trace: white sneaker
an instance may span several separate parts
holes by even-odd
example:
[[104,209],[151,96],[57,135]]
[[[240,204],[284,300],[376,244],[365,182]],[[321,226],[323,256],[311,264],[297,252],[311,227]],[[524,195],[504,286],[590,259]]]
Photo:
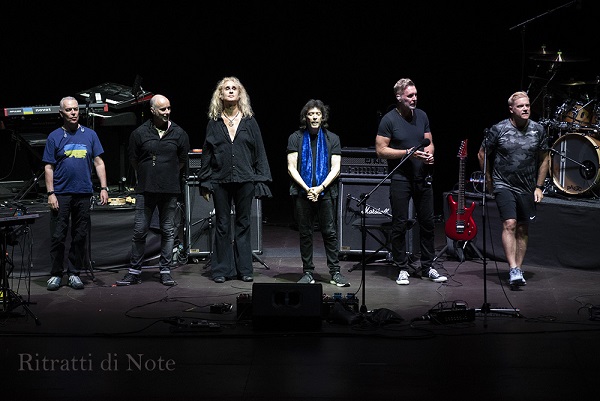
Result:
[[428,278],[434,282],[438,283],[445,282],[447,281],[447,277],[443,276],[438,273],[436,269],[432,268],[430,268],[428,272]]
[[509,272],[509,284],[512,285],[521,286],[526,285],[526,280],[524,279],[522,270],[518,267],[514,268],[511,268]]
[[409,275],[407,271],[403,270],[401,270],[397,279],[396,282],[399,285],[408,285],[409,283]]

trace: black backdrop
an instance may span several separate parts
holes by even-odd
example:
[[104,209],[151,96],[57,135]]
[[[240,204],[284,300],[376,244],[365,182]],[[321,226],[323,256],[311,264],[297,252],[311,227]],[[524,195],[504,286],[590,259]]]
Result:
[[[251,1],[209,4],[172,1],[165,7],[152,8],[143,2],[82,2],[68,6],[11,2],[2,6],[2,21],[0,25],[2,76],[0,108],[58,104],[60,98],[109,81],[132,86],[136,75],[142,76],[144,90],[169,96],[173,107],[172,119],[189,131],[193,147],[202,147],[208,103],[216,82],[225,75],[237,75],[247,88],[264,136],[274,179],[272,187],[275,198],[264,202],[265,219],[276,213],[290,217],[285,156],[287,136],[297,128],[299,110],[309,98],[320,98],[331,107],[330,129],[341,136],[343,146],[372,147],[379,119],[393,104],[392,86],[400,77],[411,77],[419,89],[419,106],[428,112],[437,150],[434,188],[438,193],[437,214],[442,214],[442,192],[452,189],[458,177],[458,150],[461,140],[469,138],[467,175],[478,168],[475,156],[484,130],[507,115],[506,98],[517,89],[528,89],[535,100],[543,91],[543,82],[529,76],[549,76],[551,63],[529,59],[544,46],[551,52],[562,51],[565,58],[581,57],[584,61],[560,63],[553,84],[573,80],[588,82],[600,74],[599,59],[596,48],[598,6],[592,1],[564,1],[528,2],[510,0],[500,1],[432,2],[376,2],[352,4],[342,1],[289,1],[282,3]],[[0,176],[2,180],[21,179],[27,168],[11,169],[14,147],[4,131]],[[583,89],[594,98],[597,86],[572,87],[552,84],[548,105],[552,110],[574,91]],[[110,132],[98,132],[107,145],[106,164],[120,163]],[[541,100],[535,101],[534,108],[540,118],[543,112]]]

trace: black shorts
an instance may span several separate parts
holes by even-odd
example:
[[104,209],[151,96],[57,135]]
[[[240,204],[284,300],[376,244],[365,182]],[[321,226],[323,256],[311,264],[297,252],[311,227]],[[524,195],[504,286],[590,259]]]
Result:
[[496,203],[498,208],[501,221],[504,221],[510,219],[515,219],[520,223],[529,223],[535,221],[536,211],[536,207],[533,194],[519,194],[506,189],[502,189],[494,193]]

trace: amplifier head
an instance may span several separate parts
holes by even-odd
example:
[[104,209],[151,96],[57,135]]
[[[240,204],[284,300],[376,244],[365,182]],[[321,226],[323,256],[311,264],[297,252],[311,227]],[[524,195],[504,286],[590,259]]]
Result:
[[198,174],[198,171],[201,167],[201,161],[202,149],[196,149],[193,151],[188,153],[188,161],[186,171],[186,175],[188,178],[194,176],[195,178]]
[[370,148],[342,148],[340,177],[370,177],[386,176],[388,173],[388,167],[387,160],[378,158],[374,149]]

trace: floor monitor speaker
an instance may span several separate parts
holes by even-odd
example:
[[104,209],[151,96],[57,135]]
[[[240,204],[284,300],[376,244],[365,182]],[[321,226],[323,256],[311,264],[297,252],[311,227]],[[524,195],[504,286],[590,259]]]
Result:
[[252,323],[254,328],[258,329],[281,330],[311,330],[320,329],[322,322],[322,307],[323,293],[321,284],[275,283],[254,283],[252,287]]

